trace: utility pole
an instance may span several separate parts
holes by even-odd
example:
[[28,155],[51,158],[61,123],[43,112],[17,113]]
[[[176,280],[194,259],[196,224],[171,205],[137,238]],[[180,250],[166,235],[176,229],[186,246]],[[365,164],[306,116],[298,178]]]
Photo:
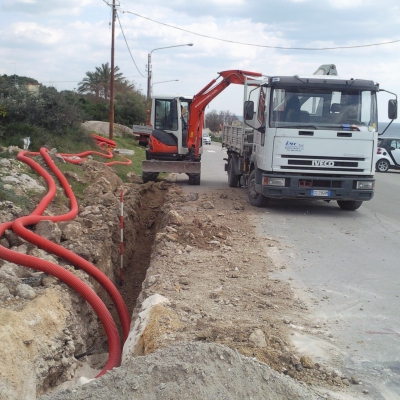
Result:
[[152,52],[148,53],[148,61],[147,70],[148,74],[147,85],[147,101],[149,101],[151,97],[151,80],[152,76],[151,65],[151,53]]
[[115,0],[113,0],[112,11],[112,34],[111,57],[111,66],[110,89],[110,102],[109,125],[109,139],[113,141],[114,123],[114,51],[115,29],[115,23],[116,15]]

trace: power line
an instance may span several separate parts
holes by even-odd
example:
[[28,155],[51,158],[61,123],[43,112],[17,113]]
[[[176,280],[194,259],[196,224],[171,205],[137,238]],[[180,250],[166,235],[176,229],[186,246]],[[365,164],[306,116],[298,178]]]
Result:
[[138,14],[130,11],[121,11],[124,13],[128,13],[161,25],[171,28],[175,29],[195,35],[211,39],[230,43],[256,47],[276,49],[289,50],[298,50],[317,51],[326,50],[347,49],[360,48],[367,47],[378,46],[396,43],[400,42],[400,39],[386,42],[377,43],[361,45],[349,46],[344,46],[328,47],[318,48],[296,47],[292,47],[274,46],[254,44],[235,41],[224,39],[202,34],[184,29],[179,27],[167,24],[162,22],[156,21],[152,19]]
[[116,13],[117,18],[123,35],[125,42],[132,60],[136,68],[140,75],[144,78],[148,78],[148,77],[143,75],[140,71],[133,57],[127,41],[123,30],[121,22],[119,18],[118,13]]

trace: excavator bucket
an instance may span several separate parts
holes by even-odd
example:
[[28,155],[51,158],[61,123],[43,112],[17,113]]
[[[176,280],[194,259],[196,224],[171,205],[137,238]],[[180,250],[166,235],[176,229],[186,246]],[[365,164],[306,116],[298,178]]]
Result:
[[179,161],[170,161],[150,160],[142,161],[142,172],[166,172],[181,173],[200,174],[201,170],[201,162]]

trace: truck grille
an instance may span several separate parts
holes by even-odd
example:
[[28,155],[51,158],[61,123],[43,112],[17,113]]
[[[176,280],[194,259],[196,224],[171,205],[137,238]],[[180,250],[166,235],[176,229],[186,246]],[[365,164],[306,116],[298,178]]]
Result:
[[287,166],[281,166],[282,170],[288,169],[293,170],[303,170],[324,171],[328,170],[331,171],[354,172],[363,172],[363,168],[359,168],[359,162],[365,161],[365,158],[348,157],[335,157],[313,156],[306,156],[302,155],[297,156],[291,155],[283,155],[280,157],[288,159]]

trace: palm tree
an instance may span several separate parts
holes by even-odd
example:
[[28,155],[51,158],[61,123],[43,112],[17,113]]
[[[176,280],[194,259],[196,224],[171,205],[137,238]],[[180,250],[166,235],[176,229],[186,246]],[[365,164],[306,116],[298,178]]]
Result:
[[[79,83],[78,92],[81,93],[93,93],[96,98],[102,97],[107,101],[110,95],[111,69],[108,63],[102,64],[101,67],[96,67],[94,72],[86,72],[86,77]],[[114,83],[119,83],[125,80],[122,73],[117,71],[119,71],[119,67],[117,65],[114,69]]]
[[[99,76],[102,88],[102,92],[103,96],[106,100],[109,98],[110,93],[111,73],[111,69],[109,66],[108,61],[106,64],[102,64],[101,67],[96,67],[96,74]],[[115,65],[114,72],[114,83],[120,82],[120,81],[124,80],[123,74],[119,72],[119,67]]]
[[99,77],[95,72],[91,72],[90,71],[86,72],[86,77],[80,82],[79,83],[78,89],[78,93],[84,94],[85,93],[90,93],[94,94],[96,98],[100,98],[100,94],[101,86]]

